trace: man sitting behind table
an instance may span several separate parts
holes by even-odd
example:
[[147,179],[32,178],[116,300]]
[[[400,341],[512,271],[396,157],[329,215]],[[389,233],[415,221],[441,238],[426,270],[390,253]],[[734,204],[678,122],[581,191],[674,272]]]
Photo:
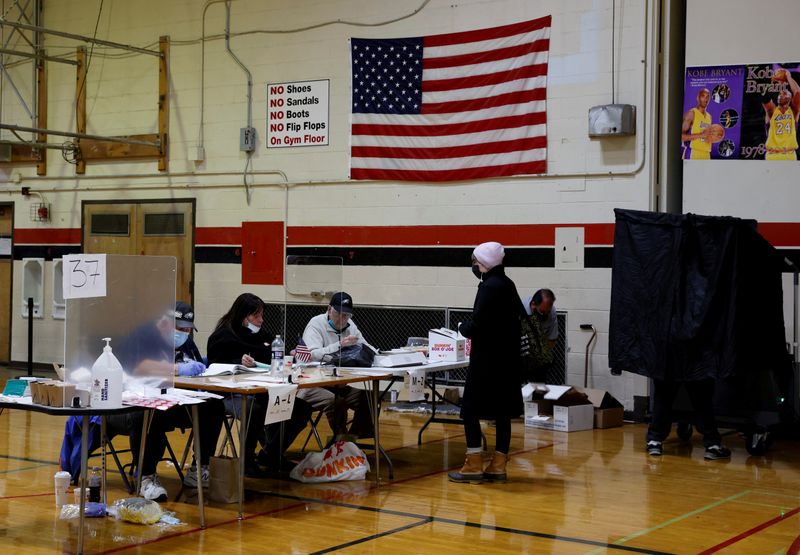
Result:
[[[341,348],[363,343],[363,337],[352,317],[354,308],[352,297],[345,292],[337,292],[332,296],[326,312],[310,319],[303,333],[303,341],[310,351],[313,361],[323,361],[339,352]],[[352,408],[355,414],[348,433],[358,437],[369,437],[374,434],[365,391],[347,385],[334,388],[316,388],[299,390],[298,397],[311,404],[314,410],[323,410],[336,437],[347,433],[347,421],[348,409]]]

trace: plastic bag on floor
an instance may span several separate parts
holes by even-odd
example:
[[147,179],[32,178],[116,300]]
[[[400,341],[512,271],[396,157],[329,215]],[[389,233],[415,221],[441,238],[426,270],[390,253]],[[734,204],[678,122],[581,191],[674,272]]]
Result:
[[329,482],[351,480],[363,480],[370,468],[365,454],[352,442],[339,441],[321,452],[309,453],[290,473],[290,477],[301,482],[310,483]]
[[158,503],[154,501],[141,498],[127,498],[115,501],[109,508],[109,514],[120,520],[128,522],[143,524],[153,524],[159,521],[162,516],[162,511]]

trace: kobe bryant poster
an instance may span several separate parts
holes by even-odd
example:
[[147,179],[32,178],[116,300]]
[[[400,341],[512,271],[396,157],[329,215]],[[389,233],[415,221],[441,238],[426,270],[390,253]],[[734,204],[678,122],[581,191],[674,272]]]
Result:
[[682,158],[686,160],[726,159],[775,160],[797,160],[798,146],[797,125],[800,112],[800,62],[739,65],[687,67],[685,79],[683,115],[681,128]]

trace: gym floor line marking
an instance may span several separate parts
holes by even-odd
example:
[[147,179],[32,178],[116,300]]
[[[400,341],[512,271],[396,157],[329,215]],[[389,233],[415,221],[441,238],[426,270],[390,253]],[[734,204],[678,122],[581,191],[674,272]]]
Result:
[[46,460],[36,459],[25,457],[14,456],[10,455],[0,454],[0,458],[12,460],[22,461],[36,463],[51,465],[58,465],[58,461],[52,461]]
[[434,516],[369,506],[318,499],[266,491],[260,492],[273,497],[304,501],[308,503],[326,505],[341,508],[352,509],[411,518],[419,520],[429,519],[433,523],[449,524],[464,527],[468,527],[552,540],[594,546],[600,548],[652,555],[667,555],[667,552],[622,545],[616,545],[605,542],[575,537],[559,535],[485,524]]
[[710,555],[751,536],[761,531],[800,513],[800,506],[762,523],[701,552],[697,555]]
[[41,468],[47,466],[52,466],[49,464],[38,464],[38,465],[26,467],[19,468],[0,471],[0,474],[7,474],[19,472],[36,469]]
[[5,500],[17,499],[35,497],[50,496],[54,496],[54,492],[49,492],[45,493],[27,494],[20,495],[8,496],[0,497],[0,501]]
[[241,520],[235,518],[208,525],[204,528],[196,527],[192,529],[173,533],[137,543],[117,547],[97,553],[101,555],[120,552],[141,547],[141,546],[152,544],[171,539],[185,536],[205,531],[206,530],[244,521],[262,517],[302,507],[307,503],[295,503],[287,506],[243,516]]
[[765,507],[778,510],[784,510],[788,509],[788,507],[780,505],[765,503],[754,502],[748,501],[736,500],[735,502],[739,504],[744,504],[748,505]]
[[[433,471],[419,475],[411,476],[407,478],[399,479],[384,483],[381,487],[391,486],[404,483],[415,480],[432,476],[450,471],[460,467],[464,463],[460,463],[457,465]],[[561,443],[548,443],[536,447],[513,452],[508,456],[511,457],[533,452],[560,444]]]
[[771,496],[787,498],[796,501],[800,500],[800,496],[780,493],[767,491],[763,490],[752,490],[754,494],[757,494]]
[[336,551],[384,537],[432,522],[431,518],[427,518],[402,526],[361,538],[334,546],[321,550],[313,552],[309,555],[320,555]]
[[790,546],[786,551],[786,555],[798,555],[799,552],[800,554],[800,534],[793,542]]
[[[733,501],[750,493],[750,490],[745,490],[736,494],[709,504],[645,529],[643,529],[628,535],[613,542],[613,545],[621,545],[631,540],[661,529],[683,520],[714,508],[726,503]],[[592,550],[585,555],[593,555],[599,552],[598,550]]]

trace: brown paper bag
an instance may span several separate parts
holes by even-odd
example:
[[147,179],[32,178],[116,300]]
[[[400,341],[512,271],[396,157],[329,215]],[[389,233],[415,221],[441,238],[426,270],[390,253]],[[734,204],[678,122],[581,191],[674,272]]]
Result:
[[222,503],[238,503],[239,499],[239,459],[226,456],[212,456],[210,460],[209,473],[210,471],[209,497],[212,501]]

